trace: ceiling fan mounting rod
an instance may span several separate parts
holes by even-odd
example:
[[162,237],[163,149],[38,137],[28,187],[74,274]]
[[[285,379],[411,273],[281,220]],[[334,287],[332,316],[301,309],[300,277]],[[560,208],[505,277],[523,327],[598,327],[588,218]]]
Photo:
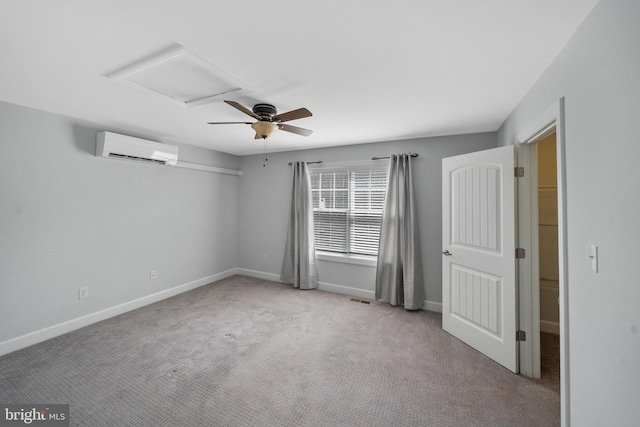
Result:
[[277,115],[277,111],[276,107],[270,104],[260,103],[253,106],[252,110],[256,115],[260,116],[261,120],[268,121],[272,121],[272,118]]

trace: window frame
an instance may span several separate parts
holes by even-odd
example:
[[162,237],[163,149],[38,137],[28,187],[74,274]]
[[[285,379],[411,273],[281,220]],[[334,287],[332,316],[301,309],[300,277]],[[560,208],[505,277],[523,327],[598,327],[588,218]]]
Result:
[[[314,173],[348,172],[347,179],[347,209],[345,209],[346,216],[345,233],[345,240],[346,252],[328,251],[316,248],[316,259],[324,261],[329,261],[368,266],[377,266],[377,253],[373,255],[354,253],[349,252],[350,229],[353,215],[352,198],[356,196],[351,194],[353,176],[351,172],[376,171],[384,171],[386,175],[384,181],[384,195],[382,202],[383,208],[379,211],[382,218],[387,189],[389,162],[387,158],[381,160],[358,162],[328,163],[310,165],[309,170],[312,176],[312,182]],[[312,185],[312,198],[314,192],[318,192],[319,198],[323,187],[313,189]],[[314,206],[314,227],[315,225],[315,213],[319,210]],[[331,189],[335,193],[335,185]]]

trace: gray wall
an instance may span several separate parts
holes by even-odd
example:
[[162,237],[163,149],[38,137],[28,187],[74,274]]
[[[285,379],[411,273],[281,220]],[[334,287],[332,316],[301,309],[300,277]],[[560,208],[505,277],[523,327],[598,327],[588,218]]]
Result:
[[[33,109],[0,102],[0,262],[0,350],[11,350],[10,342],[35,334],[47,338],[43,331],[100,314],[172,289],[236,269],[276,279],[279,275],[286,231],[290,183],[289,160],[321,160],[326,162],[359,161],[394,152],[419,152],[420,156],[414,163],[427,300],[438,306],[441,301],[441,159],[448,156],[495,147],[496,133],[441,137],[272,154],[264,168],[262,156],[238,157],[164,140],[179,146],[181,160],[244,171],[241,177],[94,157],[97,131],[107,130],[155,140],[154,135],[140,135]],[[319,261],[319,278],[333,290],[342,290],[367,297],[373,297],[375,267]],[[89,286],[89,298],[78,301],[78,287]],[[152,268],[158,272],[157,280],[149,280]]]
[[[310,161],[338,162],[367,160],[374,156],[384,156],[390,153],[416,152],[421,155],[413,161],[418,211],[426,300],[438,305],[442,302],[441,287],[441,160],[445,157],[496,147],[496,133],[475,134],[418,139],[270,154],[267,166],[263,167],[263,155],[241,157],[243,175],[240,179],[239,208],[239,267],[253,272],[266,273],[266,277],[279,278],[285,242],[291,183],[288,162],[297,160]],[[375,267],[347,264],[329,261],[318,261],[318,273],[320,282],[331,285],[325,289],[338,290],[342,287],[347,291],[371,298],[375,287]]]
[[[638,265],[640,194],[640,56],[640,3],[636,0],[602,0],[586,19],[563,50],[499,130],[498,139],[500,145],[513,144],[519,134],[528,130],[552,103],[565,96],[568,241],[570,377],[570,408],[571,424],[577,426],[636,425],[640,419],[640,284]],[[587,250],[589,244],[599,245],[599,273],[589,270]]]
[[[0,343],[55,325],[232,269],[237,266],[237,209],[238,177],[94,157],[96,131],[107,130],[97,125],[10,104],[0,103],[0,269]],[[239,168],[237,157],[181,144],[180,159],[227,168]],[[89,298],[79,301],[77,297],[78,287],[89,286]],[[151,281],[149,275],[151,269],[157,269],[158,279]]]

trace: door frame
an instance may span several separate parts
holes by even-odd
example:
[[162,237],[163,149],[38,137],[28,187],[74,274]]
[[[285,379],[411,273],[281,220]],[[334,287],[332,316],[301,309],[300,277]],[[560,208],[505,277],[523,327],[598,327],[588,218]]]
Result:
[[558,243],[559,265],[559,306],[560,328],[560,382],[561,422],[562,426],[570,426],[569,395],[569,290],[567,238],[567,220],[566,211],[567,203],[566,180],[565,125],[564,98],[562,97],[547,109],[541,117],[516,139],[517,165],[525,168],[525,177],[518,179],[517,190],[518,194],[517,211],[517,231],[518,247],[525,249],[527,256],[519,261],[518,271],[519,293],[519,329],[527,331],[528,339],[520,343],[520,374],[540,378],[540,339],[539,261],[538,246],[537,156],[532,152],[537,148],[534,144],[555,130],[556,135],[558,193]]

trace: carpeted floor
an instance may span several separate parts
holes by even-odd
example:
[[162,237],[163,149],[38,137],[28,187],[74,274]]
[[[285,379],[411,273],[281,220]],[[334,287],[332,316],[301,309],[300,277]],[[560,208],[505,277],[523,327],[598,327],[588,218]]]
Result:
[[545,332],[540,332],[541,364],[541,379],[559,393],[560,391],[560,336],[558,335]]
[[7,355],[0,358],[0,403],[69,403],[71,425],[78,426],[549,426],[559,425],[559,391],[547,380],[532,380],[512,373],[441,330],[441,315],[424,311],[412,312],[376,302],[367,304],[351,301],[349,297],[318,291],[299,291],[285,285],[238,275]]

